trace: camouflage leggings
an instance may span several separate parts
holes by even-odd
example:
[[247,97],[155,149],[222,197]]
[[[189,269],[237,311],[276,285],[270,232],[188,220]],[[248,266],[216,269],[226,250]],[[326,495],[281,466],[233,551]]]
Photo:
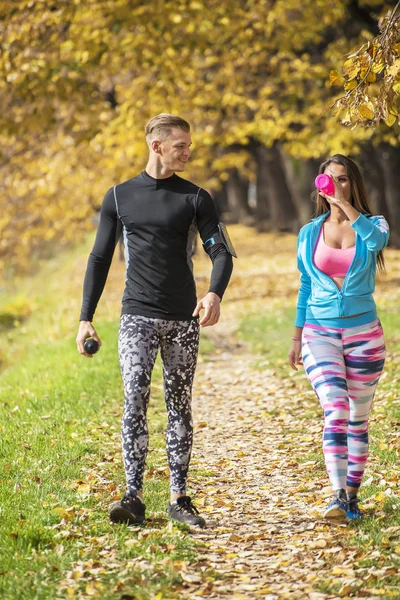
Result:
[[168,414],[168,424],[166,441],[170,475],[171,493],[185,493],[186,484],[192,446],[193,434],[191,407],[191,393],[197,358],[199,338],[199,326],[197,320],[187,321],[165,320],[126,314],[121,317],[119,336],[119,350],[120,364],[125,393],[125,405],[122,426],[122,446],[128,491],[142,490],[144,468],[148,447],[147,409],[149,401],[151,375],[159,347],[161,351],[163,367],[165,400]]

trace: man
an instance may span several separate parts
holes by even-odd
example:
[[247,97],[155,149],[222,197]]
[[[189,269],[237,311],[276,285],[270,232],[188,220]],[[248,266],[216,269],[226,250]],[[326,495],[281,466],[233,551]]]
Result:
[[[205,523],[185,491],[192,446],[193,431],[191,409],[191,393],[198,352],[199,326],[211,326],[218,322],[220,311],[220,302],[230,279],[234,251],[224,228],[218,221],[213,201],[207,192],[175,174],[184,171],[191,152],[190,124],[179,117],[161,113],[149,121],[145,129],[149,153],[146,170],[136,177],[114,187],[106,193],[101,210],[100,222],[94,246],[89,258],[84,284],[81,320],[76,341],[80,353],[89,357],[84,348],[84,342],[90,336],[102,344],[91,322],[104,287],[116,243],[122,232],[124,236],[127,267],[119,336],[119,356],[125,394],[125,404],[122,427],[122,443],[127,485],[125,496],[111,507],[110,518],[113,522],[142,523],[146,517],[142,494],[143,475],[148,445],[148,435],[146,413],[149,400],[151,374],[159,347],[162,358],[166,406],[168,414],[167,451],[170,470],[170,501],[168,512],[171,518],[188,524],[204,527]],[[203,241],[203,246],[213,262],[209,292],[196,304],[196,293],[190,255],[197,228]]]

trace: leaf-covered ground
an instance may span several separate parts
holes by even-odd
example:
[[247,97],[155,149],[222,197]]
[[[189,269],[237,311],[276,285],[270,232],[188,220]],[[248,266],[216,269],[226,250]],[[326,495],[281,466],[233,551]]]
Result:
[[[239,254],[231,284],[223,302],[221,323],[204,330],[194,392],[195,440],[189,490],[207,521],[207,529],[189,531],[166,521],[167,471],[164,444],[165,421],[160,366],[156,367],[152,386],[151,445],[145,480],[145,493],[149,519],[144,527],[110,526],[107,515],[108,504],[124,490],[119,432],[122,404],[115,341],[124,265],[114,264],[96,322],[106,344],[92,362],[75,357],[74,337],[85,257],[75,257],[74,263],[56,267],[61,282],[68,278],[70,289],[61,300],[50,272],[45,300],[32,292],[5,307],[4,313],[33,311],[33,316],[2,335],[9,347],[3,358],[11,363],[0,387],[3,409],[0,498],[2,509],[0,585],[5,600],[87,598],[126,600],[170,600],[180,598],[278,599],[399,598],[400,532],[399,488],[400,418],[400,386],[398,368],[400,355],[399,278],[399,251],[388,250],[388,275],[380,281],[376,294],[390,352],[371,418],[371,454],[361,495],[367,518],[360,526],[328,526],[320,517],[330,492],[321,453],[322,417],[317,401],[302,373],[292,373],[286,364],[297,284],[294,236],[256,235],[249,229],[234,226],[231,233]],[[195,260],[200,295],[206,289],[211,265],[201,252]],[[24,350],[24,339],[30,339],[29,353]]]
[[[344,525],[333,527],[321,520],[321,512],[331,493],[322,460],[321,441],[323,422],[316,397],[301,372],[295,375],[286,365],[285,357],[290,341],[294,297],[297,285],[294,256],[294,239],[289,236],[252,238],[236,230],[239,256],[227,301],[223,303],[221,324],[209,332],[220,351],[200,364],[196,377],[195,408],[197,427],[195,447],[196,463],[208,473],[194,482],[198,502],[209,519],[209,528],[194,536],[205,544],[185,581],[188,587],[185,597],[209,598],[322,599],[334,598],[399,597],[400,533],[398,495],[399,477],[398,463],[400,428],[393,412],[400,407],[398,367],[400,335],[395,315],[399,300],[398,279],[398,252],[388,250],[389,273],[379,284],[378,298],[383,322],[387,321],[388,364],[376,402],[373,419],[374,450],[365,478],[364,506],[367,516],[363,531]],[[237,329],[246,342],[238,342]]]
[[[195,486],[202,510],[209,518],[209,527],[205,532],[194,534],[206,544],[186,581],[199,585],[189,589],[187,597],[269,598],[301,598],[365,597],[371,595],[370,582],[380,583],[375,593],[397,594],[399,580],[395,581],[400,561],[400,548],[397,544],[399,527],[387,527],[388,543],[392,556],[393,566],[379,568],[378,552],[374,546],[361,550],[352,540],[353,532],[344,526],[330,527],[321,520],[320,512],[330,494],[321,459],[320,446],[322,423],[312,392],[299,388],[292,379],[281,380],[269,369],[254,371],[254,357],[244,354],[239,347],[235,352],[224,351],[215,361],[201,365],[198,376],[196,410],[198,418],[195,455],[197,464],[208,471],[207,476],[197,480]],[[370,503],[377,511],[386,496],[381,493],[381,497],[374,494]],[[372,566],[366,564],[370,557]]]

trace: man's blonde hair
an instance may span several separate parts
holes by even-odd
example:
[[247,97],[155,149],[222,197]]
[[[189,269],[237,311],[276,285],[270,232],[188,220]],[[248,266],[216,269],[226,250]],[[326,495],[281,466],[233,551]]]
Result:
[[146,140],[149,145],[155,139],[162,141],[166,139],[170,135],[173,128],[177,128],[189,133],[190,131],[190,127],[189,123],[180,117],[166,113],[162,113],[150,119],[145,127],[145,132]]

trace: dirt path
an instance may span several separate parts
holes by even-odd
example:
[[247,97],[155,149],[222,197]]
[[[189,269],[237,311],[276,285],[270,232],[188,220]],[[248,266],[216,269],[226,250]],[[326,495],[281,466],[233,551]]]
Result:
[[[322,422],[313,392],[302,382],[289,376],[283,382],[269,369],[254,370],[256,356],[247,353],[246,348],[223,336],[221,324],[213,334],[215,343],[221,348],[220,353],[199,365],[195,385],[195,403],[196,431],[193,466],[203,475],[194,477],[191,487],[201,512],[207,519],[207,529],[193,532],[195,539],[204,544],[196,561],[183,576],[187,587],[181,598],[229,598],[233,600],[263,598],[267,600],[294,599],[375,598],[368,589],[363,590],[363,582],[371,578],[371,571],[356,559],[361,557],[349,543],[350,533],[346,526],[331,527],[320,519],[321,511],[331,493],[320,458]],[[225,328],[229,329],[229,318]]]

